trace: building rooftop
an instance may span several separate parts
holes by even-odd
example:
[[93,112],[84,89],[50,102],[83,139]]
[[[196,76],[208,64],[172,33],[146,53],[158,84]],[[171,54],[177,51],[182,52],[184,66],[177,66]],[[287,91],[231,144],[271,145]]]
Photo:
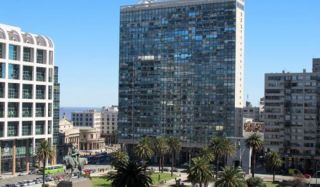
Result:
[[0,39],[8,40],[16,42],[21,42],[28,44],[34,44],[40,46],[53,48],[54,46],[53,42],[50,38],[46,36],[29,33],[23,32],[22,31],[20,27],[12,26],[13,25],[0,24]]
[[230,2],[234,2],[238,1],[238,2],[243,4],[244,2],[244,0],[140,0],[137,4],[131,5],[126,5],[121,7],[121,12],[140,10],[154,8],[163,8],[179,6],[188,5],[199,4],[218,3]]

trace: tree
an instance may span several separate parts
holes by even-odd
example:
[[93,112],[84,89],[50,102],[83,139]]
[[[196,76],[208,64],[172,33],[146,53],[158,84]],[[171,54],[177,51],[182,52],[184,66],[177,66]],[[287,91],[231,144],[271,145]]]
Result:
[[273,176],[273,183],[275,180],[275,173],[276,169],[279,169],[282,165],[283,162],[281,158],[278,153],[271,151],[266,154],[266,167],[271,170],[272,170]]
[[170,137],[167,139],[168,149],[171,154],[171,176],[173,176],[173,168],[175,164],[176,155],[179,154],[179,153],[181,149],[181,143],[179,139],[174,137]]
[[111,164],[112,166],[117,167],[117,165],[123,163],[127,163],[129,160],[128,154],[125,152],[119,150],[117,151],[112,153],[111,155],[113,158],[114,159]]
[[252,149],[251,156],[251,168],[252,176],[253,178],[255,173],[256,157],[257,151],[261,150],[263,147],[263,141],[261,136],[255,133],[254,132],[247,140],[246,138],[246,143],[247,147]]
[[112,173],[107,174],[107,179],[111,181],[112,181],[112,187],[149,187],[152,182],[151,178],[146,174],[146,167],[140,165],[135,162],[131,161],[127,162],[120,162],[116,167],[117,171]]
[[47,140],[42,140],[37,149],[37,153],[36,151],[38,161],[41,162],[42,162],[43,166],[42,172],[43,176],[43,186],[45,186],[45,171],[47,160],[52,160],[54,157],[55,152],[53,148]]
[[143,137],[145,138],[142,138],[136,146],[135,149],[135,154],[143,161],[149,160],[153,155],[154,153],[150,144],[151,142],[150,138],[146,137]]
[[190,180],[193,184],[198,183],[199,183],[200,187],[202,187],[202,183],[206,187],[209,181],[210,182],[212,180],[214,175],[210,168],[208,160],[204,159],[206,158],[199,157],[195,157],[197,158],[193,158],[192,161],[191,165],[187,170],[188,176],[188,180]]
[[213,153],[211,149],[207,147],[203,147],[205,148],[202,148],[200,152],[200,156],[205,159],[209,161],[207,162],[213,162],[215,158]]
[[239,169],[232,167],[227,167],[229,166],[225,167],[224,167],[222,171],[219,175],[219,177],[215,184],[216,187],[246,187],[246,183],[245,183],[243,174],[241,173]]
[[159,161],[159,171],[163,172],[164,161],[164,157],[166,153],[167,154],[169,148],[166,140],[164,137],[161,137],[154,139],[154,143],[153,141],[154,146],[153,148],[155,153],[158,155]]
[[223,137],[215,137],[212,141],[209,147],[211,149],[215,159],[216,165],[216,179],[217,177],[219,167],[219,163],[220,159],[224,159],[224,158],[229,156],[233,154],[235,151],[235,145],[229,140]]

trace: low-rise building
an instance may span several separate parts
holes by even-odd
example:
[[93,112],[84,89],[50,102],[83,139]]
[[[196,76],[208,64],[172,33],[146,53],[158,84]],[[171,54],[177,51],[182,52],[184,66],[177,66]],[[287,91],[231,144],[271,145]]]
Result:
[[105,138],[101,137],[101,133],[100,129],[90,127],[74,126],[72,122],[63,117],[60,121],[59,124],[59,130],[58,153],[58,162],[61,163],[63,158],[70,150],[72,146],[75,146],[80,152],[80,154],[91,154],[105,151]]
[[101,120],[102,134],[105,135],[110,135],[116,132],[117,128],[118,111],[118,107],[116,106],[113,106],[109,107],[103,107],[101,113]]
[[86,127],[97,128],[100,132],[101,128],[101,112],[94,110],[87,110],[89,111],[78,112],[74,112],[72,113],[72,117],[73,125],[76,127]]
[[100,130],[96,129],[98,128],[82,127],[77,128],[80,130],[80,152],[84,154],[89,153],[94,153],[101,152],[105,151],[105,139],[101,137]]
[[109,107],[103,107],[101,111],[101,126],[102,130],[101,133],[104,138],[105,136],[106,143],[108,144],[112,144],[116,143],[117,124],[118,120],[118,107],[116,106],[113,106]]

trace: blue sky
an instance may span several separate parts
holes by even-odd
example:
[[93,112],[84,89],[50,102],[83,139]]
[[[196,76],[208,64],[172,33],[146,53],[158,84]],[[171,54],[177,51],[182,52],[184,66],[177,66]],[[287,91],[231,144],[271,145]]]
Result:
[[[138,0],[58,0],[51,1],[34,0],[6,0],[1,2],[0,23],[15,25],[21,27],[23,31],[47,35],[54,39],[55,47],[55,63],[60,67],[61,99],[61,106],[73,106],[98,107],[118,103],[118,78],[119,20],[119,10],[121,5],[136,3]],[[311,58],[320,57],[320,6],[320,0],[246,0],[246,33],[245,54],[246,58],[245,65],[245,99],[249,94],[249,100],[256,104],[263,94],[264,84],[264,72],[280,72],[284,70],[292,72],[300,72],[304,68],[311,71]]]

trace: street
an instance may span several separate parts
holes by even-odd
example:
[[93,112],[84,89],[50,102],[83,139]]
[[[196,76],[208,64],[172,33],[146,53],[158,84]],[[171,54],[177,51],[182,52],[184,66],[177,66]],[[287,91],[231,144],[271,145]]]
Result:
[[0,181],[0,186],[3,186],[7,184],[14,184],[18,182],[21,182],[25,180],[33,180],[39,177],[41,177],[41,175],[25,175],[23,176],[17,176],[13,177],[5,178],[1,180]]

